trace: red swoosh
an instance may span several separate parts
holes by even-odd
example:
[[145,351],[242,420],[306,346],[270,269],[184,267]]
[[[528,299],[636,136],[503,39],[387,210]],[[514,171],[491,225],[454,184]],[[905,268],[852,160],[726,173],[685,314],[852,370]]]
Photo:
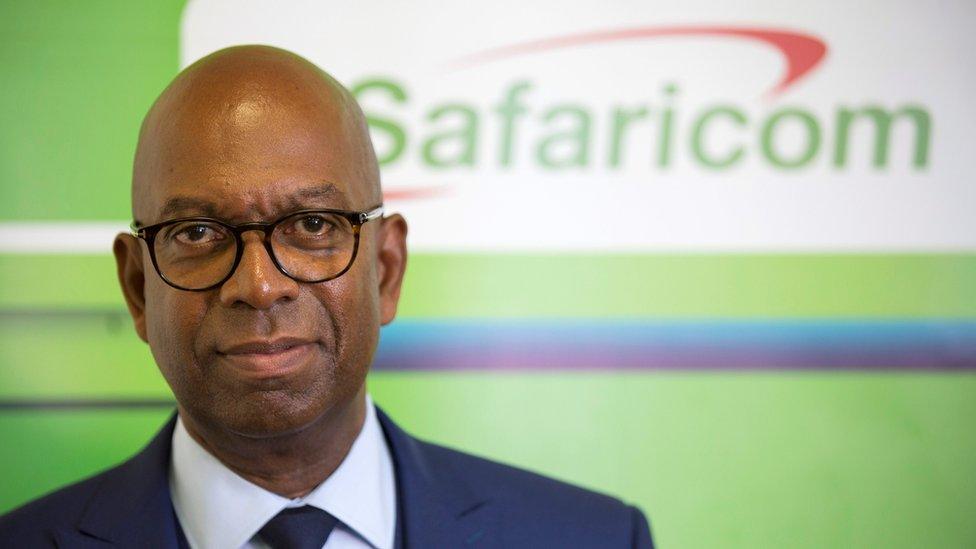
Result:
[[448,190],[446,186],[426,187],[416,186],[411,186],[382,191],[384,201],[412,200],[415,199],[427,198],[445,193]]
[[782,54],[786,62],[787,70],[779,82],[767,92],[767,97],[772,97],[782,92],[818,65],[825,56],[827,49],[825,42],[812,35],[779,29],[757,28],[743,28],[716,26],[671,26],[667,27],[648,27],[594,32],[553,37],[503,46],[482,51],[456,59],[449,65],[454,69],[462,69],[519,55],[598,43],[672,36],[722,36],[756,40],[773,47]]

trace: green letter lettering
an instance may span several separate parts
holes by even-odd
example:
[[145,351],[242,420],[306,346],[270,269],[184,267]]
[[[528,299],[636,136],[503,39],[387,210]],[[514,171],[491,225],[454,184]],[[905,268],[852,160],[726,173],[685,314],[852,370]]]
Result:
[[[386,133],[392,143],[388,151],[377,152],[377,158],[380,165],[387,165],[397,160],[405,149],[406,143],[406,135],[402,127],[392,120],[367,114],[366,119],[370,129]],[[405,102],[407,98],[405,91],[393,81],[380,79],[370,79],[358,83],[351,88],[351,92],[358,102],[362,103],[361,95],[368,90],[377,89],[387,92],[396,102],[401,103]]]

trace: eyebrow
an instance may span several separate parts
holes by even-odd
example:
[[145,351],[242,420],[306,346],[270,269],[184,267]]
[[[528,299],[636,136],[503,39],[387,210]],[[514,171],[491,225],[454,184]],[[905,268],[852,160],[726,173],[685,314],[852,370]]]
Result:
[[[332,206],[345,210],[348,206],[345,194],[333,184],[329,183],[324,185],[303,188],[286,197],[280,204],[282,212],[304,209],[310,207],[326,207],[330,201]],[[191,196],[175,196],[168,199],[160,211],[158,219],[167,220],[182,215],[197,215],[216,218],[221,218],[219,203],[203,198]],[[135,224],[143,226],[138,219]]]
[[177,214],[194,212],[204,216],[217,217],[217,204],[208,200],[187,196],[177,196],[169,198],[159,214],[159,218],[166,219]]
[[330,200],[334,202],[338,202],[338,205],[344,208],[348,208],[348,204],[345,193],[341,192],[332,182],[324,185],[304,188],[298,191],[287,199],[289,208],[299,208],[310,202],[314,203],[323,200]]

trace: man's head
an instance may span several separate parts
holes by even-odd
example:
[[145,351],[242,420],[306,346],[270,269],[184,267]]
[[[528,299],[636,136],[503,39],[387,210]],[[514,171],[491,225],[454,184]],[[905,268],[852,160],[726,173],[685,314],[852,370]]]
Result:
[[[218,287],[200,292],[176,289],[161,279],[152,264],[146,242],[129,235],[118,235],[114,248],[122,288],[139,336],[148,342],[159,368],[176,395],[181,411],[196,423],[250,437],[267,437],[298,431],[359,396],[378,340],[379,326],[394,319],[406,259],[405,242],[406,224],[400,216],[394,215],[363,224],[357,258],[345,274],[327,282],[303,283],[288,277],[275,266],[257,230],[244,233],[242,257],[233,275]],[[283,50],[260,46],[240,46],[213,53],[184,70],[158,98],[143,122],[135,158],[132,187],[133,219],[142,227],[177,218],[206,215],[232,224],[271,221],[293,211],[311,209],[369,210],[382,202],[377,163],[362,112],[348,92],[309,61]]]

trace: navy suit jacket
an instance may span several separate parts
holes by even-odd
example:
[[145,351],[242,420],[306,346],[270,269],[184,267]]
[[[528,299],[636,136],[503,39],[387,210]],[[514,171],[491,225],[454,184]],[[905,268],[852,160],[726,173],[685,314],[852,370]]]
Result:
[[[641,511],[614,498],[419,440],[404,432],[377,407],[377,414],[393,457],[398,496],[396,548],[642,548],[652,547],[648,524]],[[0,547],[55,547],[88,548],[125,547],[179,549],[187,544],[173,508],[168,483],[171,440],[176,418],[175,413],[144,450],[116,467],[52,493],[0,517]]]

